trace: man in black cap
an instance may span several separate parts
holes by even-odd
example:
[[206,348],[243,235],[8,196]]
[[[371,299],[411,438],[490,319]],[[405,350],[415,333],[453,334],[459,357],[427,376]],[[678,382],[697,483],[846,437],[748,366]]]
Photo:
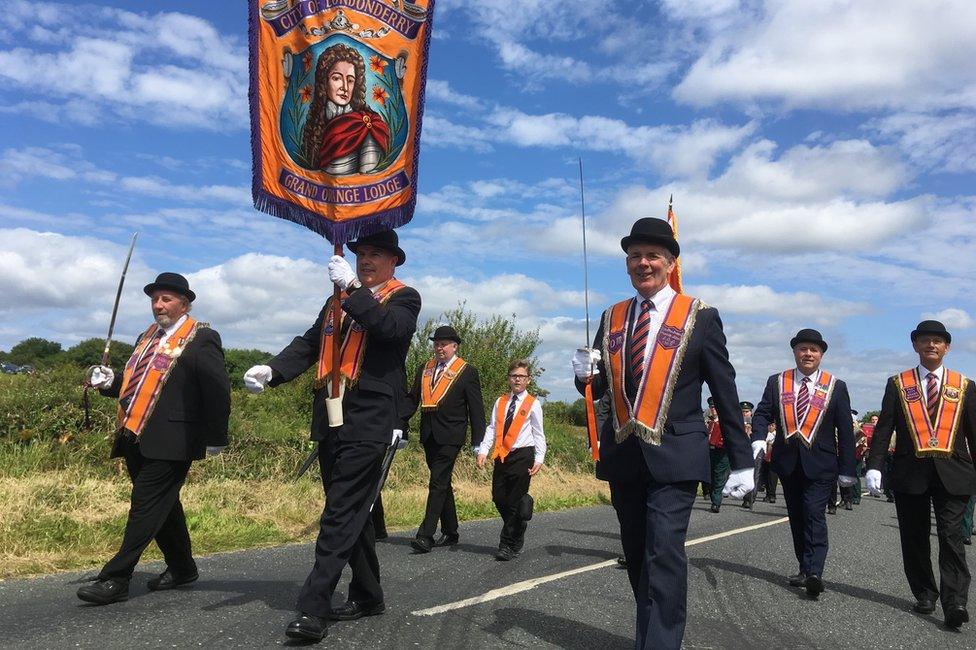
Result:
[[[407,417],[411,416],[419,406],[422,412],[420,424],[420,441],[424,448],[430,479],[425,516],[411,545],[418,553],[427,553],[435,546],[453,546],[459,542],[458,523],[452,484],[452,474],[459,452],[464,443],[466,430],[470,423],[472,447],[479,447],[485,434],[486,425],[479,373],[477,369],[457,355],[461,339],[453,327],[446,325],[437,328],[431,338],[434,356],[417,370],[408,403]],[[442,534],[435,542],[433,537],[439,520]]]
[[855,468],[853,431],[848,390],[845,383],[819,367],[828,346],[819,331],[802,328],[790,342],[797,367],[770,376],[761,400],[753,415],[753,451],[765,450],[768,423],[775,423],[777,431],[771,454],[771,466],[782,483],[799,572],[788,579],[791,586],[804,586],[809,597],[815,600],[824,589],[822,576],[828,547],[828,536],[825,512],[832,485],[838,481],[845,486],[853,485]]
[[[318,442],[319,462],[326,502],[316,546],[314,565],[300,592],[297,607],[301,614],[287,625],[286,636],[297,639],[318,641],[326,635],[326,619],[347,620],[384,613],[385,609],[370,509],[378,493],[382,464],[387,447],[397,443],[406,407],[406,357],[422,303],[418,292],[394,278],[394,269],[406,261],[395,231],[389,230],[348,243],[348,247],[356,256],[356,272],[342,256],[333,256],[329,263],[329,278],[343,290],[339,327],[334,325],[331,297],[305,334],[297,337],[266,365],[253,367],[244,374],[246,388],[255,393],[291,380],[317,364],[310,438]],[[337,362],[341,368],[343,392],[341,399],[342,426],[330,426],[325,403],[330,394],[332,368]],[[345,564],[351,565],[352,577],[346,604],[335,608],[330,603]],[[340,359],[333,359],[334,335],[340,336]]]
[[635,295],[605,310],[592,347],[580,350],[572,357],[577,387],[582,394],[590,382],[594,400],[611,394],[611,415],[600,431],[598,477],[610,482],[611,498],[618,517],[628,573],[637,605],[636,648],[679,649],[685,628],[687,592],[687,561],[684,546],[697,484],[709,480],[710,470],[707,437],[701,411],[702,383],[708,382],[721,425],[723,440],[733,471],[723,493],[737,499],[753,488],[751,447],[744,429],[734,377],[718,312],[692,297],[674,292],[668,281],[680,251],[670,226],[662,219],[641,218],[621,242]]
[[[756,499],[757,494],[760,488],[765,489],[762,470],[765,463],[765,453],[754,454],[754,486],[753,490],[745,495],[742,503],[742,507],[748,509],[752,509]],[[754,404],[748,401],[741,401],[740,406],[743,415],[743,419],[746,432],[751,438],[752,435],[752,416],[754,408]]]
[[729,458],[725,450],[721,425],[719,421],[713,397],[708,397],[707,402],[709,409],[709,419],[707,425],[709,448],[710,472],[709,492],[711,504],[710,509],[712,513],[719,513],[723,497],[723,491],[727,482],[731,469]]
[[[936,597],[941,600],[946,626],[956,629],[969,620],[967,605],[971,576],[966,562],[962,522],[967,503],[976,490],[976,474],[971,453],[976,447],[975,396],[972,383],[962,374],[944,367],[943,360],[950,347],[951,335],[941,322],[926,319],[910,333],[913,347],[919,358],[919,364],[890,378],[887,383],[880,415],[871,443],[866,480],[869,491],[876,495],[881,493],[881,472],[892,435],[897,439],[892,467],[885,480],[894,492],[905,573],[916,601],[914,611],[924,614],[934,613]],[[938,538],[941,585],[935,582],[930,556],[930,513],[934,508]]]
[[166,570],[146,583],[150,590],[165,590],[196,581],[198,574],[179,493],[192,462],[226,446],[230,405],[230,386],[218,332],[188,315],[195,295],[182,275],[164,272],[143,289],[150,298],[154,321],[138,338],[123,373],[117,375],[108,366],[94,366],[86,381],[106,396],[119,398],[118,424],[111,456],[124,458],[132,484],[130,509],[120,550],[101,570],[95,583],[81,587],[76,594],[86,602],[102,605],[127,599],[130,577],[143,551],[155,539],[166,561]]

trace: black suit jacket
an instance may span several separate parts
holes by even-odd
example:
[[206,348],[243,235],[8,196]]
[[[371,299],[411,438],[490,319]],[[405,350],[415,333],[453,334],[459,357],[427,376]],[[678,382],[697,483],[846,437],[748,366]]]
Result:
[[[466,427],[470,424],[472,446],[481,445],[486,429],[486,422],[479,373],[473,365],[467,364],[459,375],[434,411],[422,411],[420,425],[420,441],[425,444],[430,440],[440,445],[460,446],[464,444]],[[418,368],[408,399],[408,417],[412,416],[421,403],[421,386],[425,364]]]
[[[727,452],[734,470],[753,467],[750,440],[745,430],[734,379],[736,375],[727,355],[726,341],[718,311],[709,307],[699,311],[677,380],[660,446],[654,446],[631,434],[619,445],[614,440],[613,417],[608,417],[601,430],[597,477],[609,481],[638,481],[642,475],[640,462],[645,464],[653,480],[664,483],[710,480],[710,464],[708,438],[701,410],[702,384],[707,383],[715,400]],[[607,389],[605,359],[599,363],[599,373],[593,378],[593,398],[600,400]],[[602,320],[592,345],[602,351],[604,333]],[[577,379],[577,387],[582,395],[586,386]]]
[[780,476],[791,476],[799,463],[807,478],[814,480],[833,480],[839,475],[856,477],[854,450],[853,423],[850,411],[850,399],[846,384],[838,379],[810,449],[795,436],[787,442],[784,432],[784,426],[780,416],[779,373],[769,377],[761,400],[754,412],[752,421],[753,441],[765,441],[769,423],[775,423],[777,433],[773,444],[770,463],[775,473]]
[[947,492],[959,495],[976,493],[976,472],[970,452],[976,449],[976,393],[971,382],[967,385],[959,427],[952,456],[947,458],[918,458],[901,402],[895,377],[890,377],[887,384],[878,421],[872,440],[868,461],[868,469],[882,470],[892,434],[896,435],[895,450],[892,467],[886,479],[887,484],[893,491],[911,494],[925,494],[937,474]]
[[[230,411],[230,381],[226,370],[220,337],[216,331],[205,326],[200,326],[177,360],[161,391],[152,413],[145,424],[139,440],[140,453],[147,458],[180,461],[204,458],[207,446],[226,446],[228,442],[228,423]],[[118,372],[111,388],[99,391],[104,395],[117,398],[121,389],[122,372]],[[112,458],[122,456],[122,436],[117,434],[111,453]]]
[[[343,400],[343,425],[334,433],[342,441],[365,440],[389,442],[393,429],[401,427],[406,407],[406,383],[405,362],[411,339],[416,328],[421,302],[420,294],[411,287],[404,287],[391,296],[385,304],[379,303],[368,288],[357,289],[344,300],[342,309],[368,332],[366,348],[358,381],[346,390]],[[326,311],[324,306],[312,326],[302,335],[294,338],[292,342],[269,362],[274,374],[269,386],[275,386],[293,379],[318,362],[322,327]],[[315,389],[310,438],[323,441],[330,432],[325,402],[329,395],[326,387]]]

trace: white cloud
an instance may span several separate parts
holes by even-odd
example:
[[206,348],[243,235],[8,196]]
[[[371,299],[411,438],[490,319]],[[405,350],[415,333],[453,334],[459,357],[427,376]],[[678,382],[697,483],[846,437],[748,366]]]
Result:
[[692,285],[687,288],[688,293],[697,296],[724,314],[755,315],[767,315],[777,318],[787,317],[792,321],[801,321],[824,325],[833,325],[851,316],[865,313],[870,309],[867,304],[853,302],[841,299],[829,299],[817,294],[805,291],[791,292],[781,292],[765,285]]
[[976,321],[966,310],[958,308],[947,308],[937,312],[930,312],[922,315],[922,319],[928,319],[940,321],[950,329],[968,329],[976,326]]
[[463,109],[472,110],[480,109],[482,105],[482,101],[474,96],[464,94],[459,92],[451,87],[448,81],[435,79],[428,79],[426,83],[426,99],[453,105]]
[[896,141],[904,156],[920,169],[962,174],[976,172],[976,111],[959,111],[943,114],[899,113],[870,121],[867,128],[875,130],[882,136]]

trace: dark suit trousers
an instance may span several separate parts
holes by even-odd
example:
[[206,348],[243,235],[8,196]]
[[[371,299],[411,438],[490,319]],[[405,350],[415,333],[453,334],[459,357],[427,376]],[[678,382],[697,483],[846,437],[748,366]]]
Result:
[[167,566],[177,573],[194,573],[196,568],[191,552],[191,543],[179,494],[192,461],[173,461],[144,458],[137,443],[125,441],[122,448],[127,470],[132,481],[132,488],[129,513],[120,550],[103,568],[99,575],[100,580],[110,578],[128,581],[145,548],[155,539],[164,556]]
[[455,536],[458,532],[458,523],[452,483],[452,474],[461,446],[440,445],[431,438],[423,445],[430,474],[429,488],[424,519],[417,533],[418,537],[432,538],[440,521],[442,533]]
[[780,476],[787,507],[795,554],[799,564],[799,571],[805,575],[813,575],[822,576],[828,548],[828,531],[825,511],[831,491],[831,487],[837,480],[823,479],[814,480],[807,478],[799,462],[791,474]]
[[[962,523],[969,495],[954,495],[947,493],[937,475],[933,471],[929,492],[919,495],[897,492],[895,498],[904,567],[911,590],[916,598],[934,600],[939,595],[943,608],[954,605],[966,607],[971,577],[966,561]],[[940,587],[937,589],[930,558],[931,509],[934,505],[939,551]]]
[[375,536],[370,508],[381,473],[381,467],[386,445],[376,441],[339,441],[331,438],[320,442],[319,460],[326,499],[315,550],[315,563],[299,594],[297,607],[302,612],[328,618],[330,614],[332,597],[346,563],[350,565],[352,576],[348,596],[349,600],[369,605],[383,601],[383,593],[380,585],[379,566],[375,551]]
[[513,450],[506,456],[505,462],[495,459],[492,480],[492,499],[503,521],[503,526],[500,537],[500,547],[507,546],[517,551],[523,547],[527,523],[518,516],[519,504],[528,493],[531,477],[528,473],[534,463],[535,447],[526,447]]
[[619,521],[623,548],[629,577],[637,605],[636,648],[640,650],[680,648],[686,619],[687,583],[687,560],[684,545],[698,483],[694,481],[669,484],[653,482],[648,475],[643,482],[610,482],[611,499]]

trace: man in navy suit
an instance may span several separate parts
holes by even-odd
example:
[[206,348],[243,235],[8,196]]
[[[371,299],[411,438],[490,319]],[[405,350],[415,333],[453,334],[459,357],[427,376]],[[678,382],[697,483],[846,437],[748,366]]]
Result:
[[819,331],[802,328],[790,342],[797,367],[769,376],[762,399],[752,417],[754,450],[764,448],[768,423],[775,423],[777,431],[771,454],[771,468],[779,477],[783,487],[799,572],[788,580],[792,586],[804,586],[809,597],[816,599],[824,589],[822,577],[828,546],[828,535],[825,511],[832,487],[838,480],[843,488],[853,486],[855,469],[853,425],[850,413],[850,400],[846,384],[819,367],[828,346]]
[[692,297],[674,292],[668,281],[680,251],[670,226],[661,219],[641,218],[621,242],[635,295],[605,310],[592,347],[578,350],[573,359],[577,387],[584,395],[590,382],[594,401],[608,395],[612,410],[600,432],[597,477],[609,481],[612,501],[618,517],[628,573],[637,603],[636,648],[680,648],[685,626],[687,591],[687,559],[683,548],[698,483],[710,479],[709,444],[701,409],[702,383],[707,383],[713,396],[733,471],[725,488],[725,495],[740,499],[753,488],[753,464],[723,330],[717,310]]

